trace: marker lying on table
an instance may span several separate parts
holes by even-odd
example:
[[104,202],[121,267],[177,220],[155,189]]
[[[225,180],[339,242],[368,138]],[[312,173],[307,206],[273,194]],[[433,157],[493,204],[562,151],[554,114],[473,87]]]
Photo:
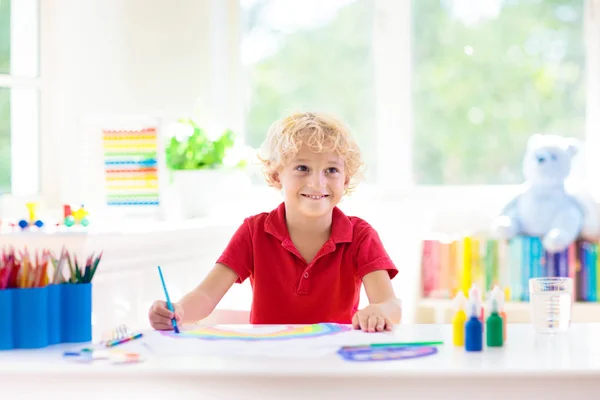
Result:
[[372,347],[388,347],[409,346],[428,346],[443,345],[444,341],[430,341],[428,342],[406,342],[384,343],[375,343],[369,345]]
[[376,343],[361,345],[357,345],[343,346],[342,349],[348,349],[371,348],[396,347],[403,347],[432,346],[443,345],[444,341],[430,341],[428,342],[405,342],[383,343]]
[[106,343],[106,347],[111,347],[115,346],[119,344],[126,343],[126,342],[140,338],[143,336],[142,333],[138,333],[127,337],[111,340]]
[[[167,306],[168,307],[170,311],[174,313],[174,309],[170,300],[169,296],[163,276],[162,271],[160,266],[158,266],[158,270],[163,288],[165,293],[166,300]],[[177,324],[177,322],[175,316],[172,320],[172,323],[174,330],[175,333],[180,333]]]

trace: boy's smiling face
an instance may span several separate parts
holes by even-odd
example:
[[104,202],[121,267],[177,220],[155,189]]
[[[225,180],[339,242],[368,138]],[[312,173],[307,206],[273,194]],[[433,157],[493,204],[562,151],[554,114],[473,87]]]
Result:
[[349,182],[344,169],[344,161],[334,152],[315,153],[304,144],[295,157],[291,160],[272,177],[282,191],[287,208],[291,207],[296,211],[309,218],[316,218],[327,215],[340,201]]

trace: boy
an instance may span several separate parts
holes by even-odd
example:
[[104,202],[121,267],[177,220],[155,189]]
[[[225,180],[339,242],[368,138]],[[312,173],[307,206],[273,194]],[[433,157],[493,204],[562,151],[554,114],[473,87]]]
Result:
[[[368,332],[390,330],[401,319],[401,308],[392,288],[391,281],[398,271],[384,249],[377,233],[368,223],[359,218],[346,216],[337,206],[343,195],[352,191],[359,169],[362,164],[360,150],[345,127],[335,119],[310,113],[292,115],[272,124],[265,142],[264,153],[260,158],[268,184],[280,190],[283,196],[283,204],[269,213],[263,213],[247,218],[238,229],[211,271],[199,285],[174,305],[174,314],[168,310],[164,301],[156,301],[148,312],[152,328],[160,330],[172,329],[171,320],[174,316],[179,323],[199,321],[209,315],[232,285],[250,278],[253,290],[253,298],[250,316],[251,324],[308,324],[324,322],[352,323],[353,327]],[[365,287],[370,305],[358,311],[361,282]]]

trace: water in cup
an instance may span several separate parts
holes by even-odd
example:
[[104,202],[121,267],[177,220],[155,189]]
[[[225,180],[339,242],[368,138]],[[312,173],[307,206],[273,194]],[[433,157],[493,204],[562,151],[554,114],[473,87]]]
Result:
[[540,333],[558,333],[567,331],[570,326],[572,310],[572,280],[569,278],[534,278],[530,280],[530,296],[531,318],[534,329]]

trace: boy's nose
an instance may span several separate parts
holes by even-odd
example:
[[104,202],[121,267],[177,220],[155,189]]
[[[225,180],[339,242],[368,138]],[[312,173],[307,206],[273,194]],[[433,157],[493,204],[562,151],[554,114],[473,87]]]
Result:
[[324,173],[316,173],[312,175],[311,183],[314,187],[319,188],[325,186],[326,179]]

